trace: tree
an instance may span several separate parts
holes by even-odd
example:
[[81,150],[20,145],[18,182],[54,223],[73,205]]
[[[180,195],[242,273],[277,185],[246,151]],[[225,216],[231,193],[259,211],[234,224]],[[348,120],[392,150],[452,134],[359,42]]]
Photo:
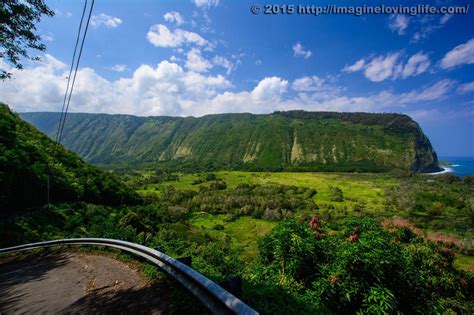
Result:
[[[35,33],[36,29],[35,24],[41,21],[42,14],[51,17],[55,14],[44,2],[44,0],[0,0],[0,58],[4,59],[18,69],[24,68],[20,60],[22,57],[32,60],[39,60],[39,57],[30,57],[28,49],[34,49],[43,51],[47,48],[41,41],[41,37]],[[11,74],[4,69],[0,69],[0,79],[5,79],[11,77]]]

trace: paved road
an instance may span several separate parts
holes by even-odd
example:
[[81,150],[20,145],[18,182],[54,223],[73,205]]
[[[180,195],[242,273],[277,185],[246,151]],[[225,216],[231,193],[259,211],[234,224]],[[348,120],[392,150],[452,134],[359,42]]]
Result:
[[166,313],[166,306],[159,298],[160,293],[158,289],[147,284],[140,276],[134,266],[114,259],[110,257],[96,254],[76,252],[56,252],[33,258],[29,258],[14,262],[6,262],[0,263],[0,314],[95,314],[102,313],[123,314],[159,314]]

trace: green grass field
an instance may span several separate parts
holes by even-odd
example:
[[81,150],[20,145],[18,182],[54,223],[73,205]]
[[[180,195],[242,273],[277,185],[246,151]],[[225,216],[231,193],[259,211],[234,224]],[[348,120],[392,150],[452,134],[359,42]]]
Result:
[[[283,172],[252,172],[230,171],[222,171],[220,172],[215,172],[217,178],[224,180],[229,188],[235,188],[239,183],[262,184],[273,184],[299,186],[316,189],[318,193],[314,198],[315,203],[324,203],[336,206],[345,206],[351,209],[355,204],[360,203],[364,204],[366,208],[366,212],[379,212],[383,210],[384,190],[390,186],[399,184],[397,179],[388,175],[374,174],[321,173]],[[171,181],[159,184],[151,184],[147,185],[146,189],[140,189],[139,193],[159,192],[161,186],[166,185],[171,185],[178,189],[185,189],[198,190],[200,186],[209,184],[207,183],[192,185],[196,180],[203,177],[203,174],[180,174],[178,181]],[[343,192],[345,199],[343,202],[335,202],[330,200],[331,195],[330,190],[331,187],[339,187]],[[144,178],[151,176],[151,172],[143,172]]]
[[[230,237],[232,243],[232,247],[237,250],[244,261],[250,261],[257,256],[257,240],[271,230],[276,224],[275,222],[271,222],[246,216],[241,217],[234,221],[228,222],[225,221],[226,215],[213,215],[206,213],[196,213],[191,220],[191,224],[212,236],[218,238],[225,239],[226,237]],[[224,229],[218,230],[214,228],[221,225]]]

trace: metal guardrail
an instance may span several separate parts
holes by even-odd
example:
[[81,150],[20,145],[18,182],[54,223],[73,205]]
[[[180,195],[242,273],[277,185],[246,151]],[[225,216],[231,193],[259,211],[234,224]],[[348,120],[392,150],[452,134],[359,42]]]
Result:
[[119,240],[98,238],[77,238],[75,239],[67,239],[48,241],[28,244],[5,248],[0,249],[0,254],[9,253],[39,248],[63,245],[93,245],[110,247],[119,249],[141,257],[155,264],[162,270],[178,281],[195,296],[214,314],[259,314],[239,299],[212,281],[195,270],[165,254],[153,249],[141,245]]

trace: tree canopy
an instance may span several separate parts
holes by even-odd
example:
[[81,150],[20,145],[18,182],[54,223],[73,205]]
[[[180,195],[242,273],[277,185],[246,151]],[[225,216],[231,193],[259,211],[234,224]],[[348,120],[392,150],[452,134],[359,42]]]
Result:
[[[41,19],[43,15],[51,17],[55,14],[42,0],[2,0],[0,3],[0,57],[18,69],[22,69],[23,65],[21,62],[21,58],[33,60],[39,60],[38,56],[31,56],[29,50],[34,49],[44,51],[47,47],[41,42],[41,38],[37,33],[36,25]],[[0,68],[0,79],[5,79],[11,77],[11,74],[5,69]]]

